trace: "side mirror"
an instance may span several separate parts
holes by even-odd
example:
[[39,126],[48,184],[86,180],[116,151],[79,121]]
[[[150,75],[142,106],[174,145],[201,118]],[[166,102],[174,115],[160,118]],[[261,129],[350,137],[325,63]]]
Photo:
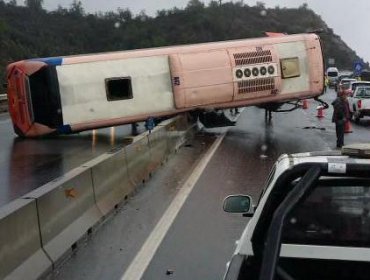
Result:
[[224,199],[223,208],[224,211],[230,213],[251,214],[253,214],[254,210],[254,208],[252,205],[252,199],[250,196],[246,195],[232,195],[228,196]]

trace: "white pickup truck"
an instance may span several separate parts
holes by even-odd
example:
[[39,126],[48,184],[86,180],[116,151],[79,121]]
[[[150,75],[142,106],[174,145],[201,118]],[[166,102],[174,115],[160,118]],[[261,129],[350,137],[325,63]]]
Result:
[[370,86],[360,86],[355,89],[353,96],[349,96],[348,99],[349,103],[349,107],[352,117],[355,121],[357,124],[363,116],[370,116]]
[[280,157],[272,169],[262,194],[255,207],[250,196],[244,195],[231,195],[224,200],[224,211],[234,213],[240,213],[247,217],[252,217],[238,242],[233,257],[228,264],[224,280],[330,280],[370,280],[370,145],[364,144],[343,146],[342,150],[284,155]]

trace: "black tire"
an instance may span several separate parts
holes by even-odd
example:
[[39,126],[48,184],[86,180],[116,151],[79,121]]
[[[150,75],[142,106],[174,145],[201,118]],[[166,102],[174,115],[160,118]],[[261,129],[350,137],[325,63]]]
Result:
[[13,125],[14,132],[20,137],[23,138],[25,138],[25,136],[23,132],[17,127],[19,126]]

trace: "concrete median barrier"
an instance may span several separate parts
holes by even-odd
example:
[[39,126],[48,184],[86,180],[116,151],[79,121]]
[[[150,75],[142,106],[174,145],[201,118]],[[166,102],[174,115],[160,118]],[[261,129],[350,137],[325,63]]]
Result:
[[36,279],[42,276],[56,266],[65,255],[71,252],[74,245],[117,205],[123,201],[144,181],[148,180],[151,172],[160,166],[172,152],[176,151],[188,138],[192,138],[196,127],[188,122],[187,117],[179,116],[161,123],[149,133],[147,132],[132,139],[132,143],[124,147],[104,154],[29,193],[0,209],[0,279]]
[[150,156],[149,143],[147,133],[142,134],[142,135],[135,137],[132,143],[124,148],[125,150],[129,177],[133,185],[137,186],[138,185],[149,179],[150,173]]
[[161,123],[160,126],[162,126],[166,129],[167,133],[167,143],[168,151],[169,153],[173,153],[177,151],[180,146],[185,142],[186,131],[187,131],[190,125],[186,116],[187,115],[181,115]]
[[40,232],[42,245],[45,251],[54,263],[58,261],[62,256],[70,250],[73,245],[101,219],[102,215],[95,203],[95,199],[93,190],[91,170],[88,166],[82,166],[69,172],[65,175],[33,191],[26,196],[37,200],[37,209],[39,217]]
[[134,190],[134,186],[129,178],[126,162],[126,154],[124,148],[113,153],[108,153],[101,156],[92,162],[92,175],[96,202],[101,212],[105,215],[109,213],[113,208],[124,200]]
[[185,133],[184,139],[181,139],[181,145],[185,143],[187,140],[192,139],[193,139],[196,133],[197,133],[197,129],[198,129],[196,124],[192,124],[190,125],[189,125]]
[[150,172],[154,170],[164,162],[169,154],[167,132],[166,128],[162,126],[158,127],[156,127],[148,136],[150,151],[150,163],[149,168]]
[[0,209],[0,279],[37,279],[45,272],[51,270],[52,262],[41,248],[41,244],[38,221],[36,204],[36,200],[29,200],[17,199]]

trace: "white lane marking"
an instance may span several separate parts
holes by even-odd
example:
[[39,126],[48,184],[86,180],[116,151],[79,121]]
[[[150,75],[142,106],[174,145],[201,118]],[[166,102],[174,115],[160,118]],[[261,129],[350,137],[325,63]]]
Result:
[[143,275],[154,255],[166,234],[196,183],[205,168],[227,133],[225,132],[217,139],[194,169],[194,171],[184,184],[168,208],[147,239],[122,277],[121,280],[139,280]]

